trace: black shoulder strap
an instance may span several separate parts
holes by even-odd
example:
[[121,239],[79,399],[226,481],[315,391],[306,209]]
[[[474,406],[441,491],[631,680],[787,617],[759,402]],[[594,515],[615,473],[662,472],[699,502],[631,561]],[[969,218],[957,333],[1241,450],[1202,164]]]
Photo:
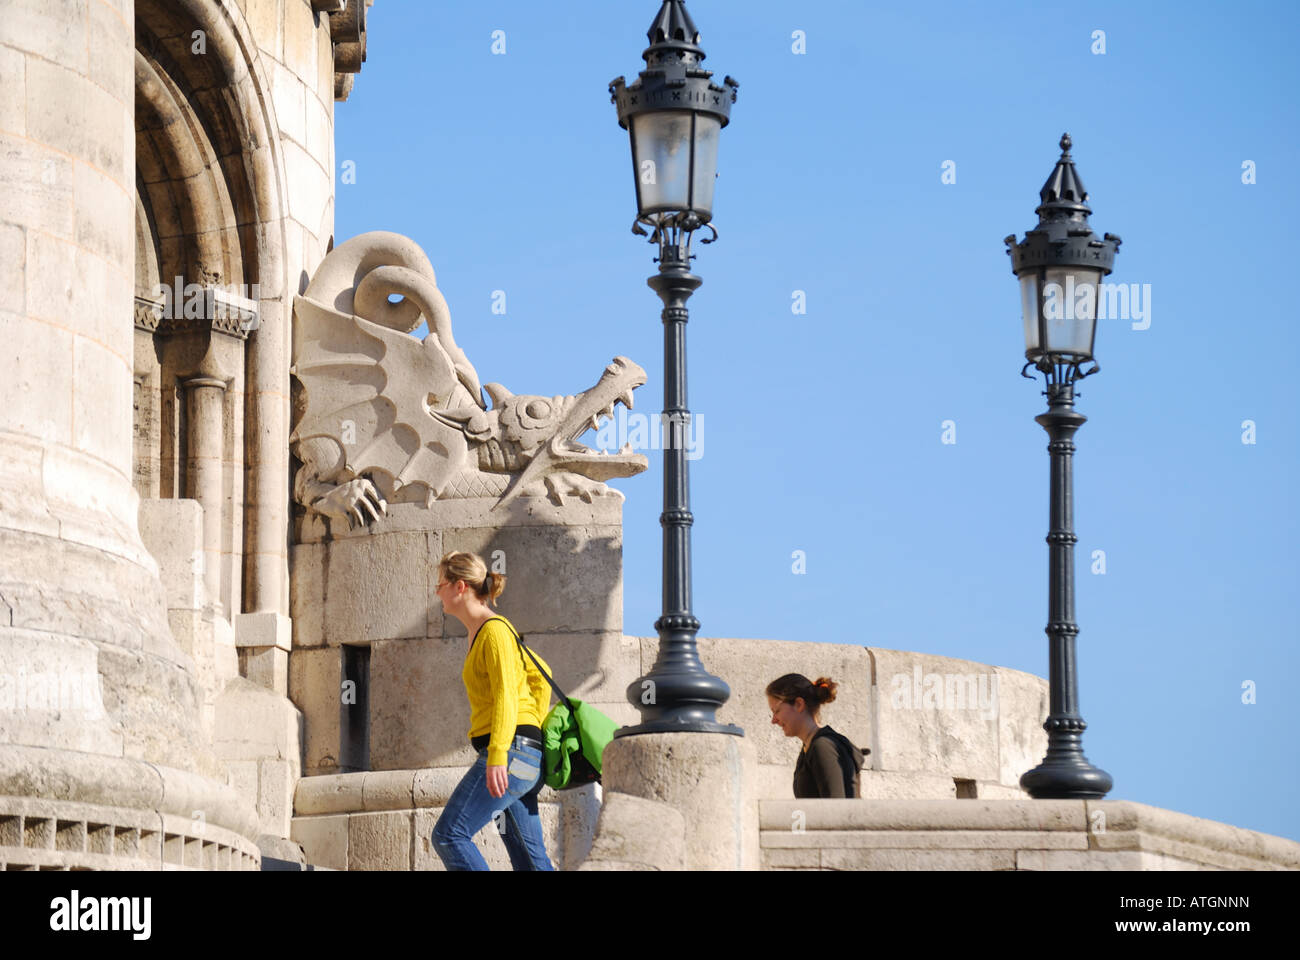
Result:
[[550,675],[541,666],[532,652],[524,643],[520,634],[514,630],[512,625],[503,618],[495,617],[491,618],[499,620],[507,626],[514,635],[517,642],[520,647],[534,663],[538,670],[547,681],[559,699],[564,702],[571,715],[576,714],[576,709],[570,700],[558,686]]
[[833,731],[833,738],[836,742],[839,764],[844,777],[846,797],[855,797],[853,786],[853,778],[857,768],[850,751],[859,749],[846,737],[837,731]]

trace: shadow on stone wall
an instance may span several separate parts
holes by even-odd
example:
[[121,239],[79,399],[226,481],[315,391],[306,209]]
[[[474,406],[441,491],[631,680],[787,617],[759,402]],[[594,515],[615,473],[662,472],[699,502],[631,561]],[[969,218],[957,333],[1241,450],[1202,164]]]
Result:
[[637,643],[622,636],[621,499],[609,497],[557,506],[548,501],[518,500],[501,517],[490,512],[491,501],[447,501],[432,505],[394,504],[387,517],[367,533],[330,539],[322,532],[304,531],[317,540],[295,545],[292,560],[294,648],[290,663],[290,696],[305,715],[304,776],[330,774],[356,768],[340,759],[341,717],[353,705],[343,702],[343,644],[368,646],[368,770],[388,770],[467,765],[474,759],[467,740],[469,712],[460,672],[468,645],[460,622],[443,614],[433,595],[439,557],[452,549],[479,553],[493,570],[506,573],[507,587],[497,606],[552,668],[556,681],[569,693],[595,703],[623,701],[625,687],[637,677]]

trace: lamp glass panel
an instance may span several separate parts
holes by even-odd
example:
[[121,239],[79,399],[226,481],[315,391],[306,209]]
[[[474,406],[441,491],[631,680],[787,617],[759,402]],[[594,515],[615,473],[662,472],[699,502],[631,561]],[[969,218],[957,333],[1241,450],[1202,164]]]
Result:
[[1040,349],[1039,338],[1039,312],[1040,308],[1038,274],[1036,270],[1020,277],[1022,318],[1027,355]]
[[690,200],[691,147],[692,111],[653,111],[632,117],[632,135],[635,171],[640,199],[641,214],[687,210]]
[[1075,267],[1048,267],[1045,272],[1042,301],[1043,327],[1046,351],[1055,354],[1067,353],[1091,357],[1092,350],[1100,270]]
[[719,137],[722,123],[718,117],[699,113],[696,117],[695,144],[695,166],[692,208],[705,223],[711,219],[717,169]]

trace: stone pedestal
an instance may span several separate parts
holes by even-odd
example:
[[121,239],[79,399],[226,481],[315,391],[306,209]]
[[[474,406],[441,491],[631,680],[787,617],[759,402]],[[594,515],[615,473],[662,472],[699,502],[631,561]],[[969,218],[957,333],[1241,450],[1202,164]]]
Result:
[[[685,823],[685,869],[712,870],[759,869],[759,839],[755,788],[756,756],[754,746],[747,738],[723,734],[673,733],[640,735],[617,738],[606,747],[602,761],[602,782],[608,799],[614,792],[663,803],[679,812]],[[601,837],[598,832],[589,862],[599,856]]]

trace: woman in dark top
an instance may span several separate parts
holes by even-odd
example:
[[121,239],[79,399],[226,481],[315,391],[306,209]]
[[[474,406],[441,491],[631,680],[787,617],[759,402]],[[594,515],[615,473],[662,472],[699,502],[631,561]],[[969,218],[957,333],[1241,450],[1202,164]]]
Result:
[[861,750],[829,726],[819,726],[818,719],[821,705],[835,700],[838,684],[826,677],[812,681],[800,674],[787,674],[770,683],[766,689],[773,724],[780,726],[787,737],[797,737],[804,743],[795,768],[793,789],[795,798],[840,797],[860,797],[860,773],[867,750]]

